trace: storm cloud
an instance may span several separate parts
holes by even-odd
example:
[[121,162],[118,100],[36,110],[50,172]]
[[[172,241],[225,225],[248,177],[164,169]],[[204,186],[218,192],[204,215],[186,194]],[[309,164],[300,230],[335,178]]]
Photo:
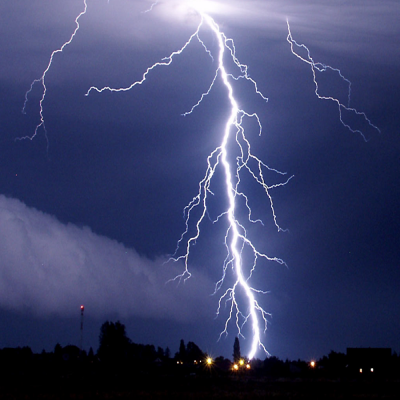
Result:
[[203,285],[205,280],[198,276],[196,286],[188,282],[177,287],[176,283],[165,283],[180,272],[179,265],[171,263],[165,264],[166,258],[149,259],[141,256],[134,250],[126,247],[116,241],[95,234],[87,227],[78,227],[71,224],[62,224],[54,217],[28,207],[18,200],[0,196],[0,249],[1,259],[0,282],[0,306],[7,309],[30,311],[40,315],[52,313],[67,315],[74,314],[81,303],[91,310],[91,314],[99,316],[115,313],[127,316],[133,315],[160,318],[170,318],[178,320],[190,320],[195,306],[197,315],[206,305],[207,296],[196,288],[200,281]]

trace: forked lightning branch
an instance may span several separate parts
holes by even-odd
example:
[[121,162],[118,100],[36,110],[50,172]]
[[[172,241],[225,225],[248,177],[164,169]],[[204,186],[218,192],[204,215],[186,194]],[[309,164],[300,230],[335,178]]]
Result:
[[[234,319],[238,334],[242,335],[243,325],[251,324],[251,348],[247,358],[252,359],[260,347],[268,354],[261,340],[261,333],[266,330],[268,313],[263,309],[257,297],[266,293],[262,290],[251,285],[251,277],[259,258],[284,264],[280,258],[270,256],[257,250],[246,234],[245,221],[239,220],[238,202],[243,200],[247,208],[247,220],[254,224],[262,221],[252,221],[250,203],[245,193],[240,191],[240,183],[242,175],[246,175],[257,182],[263,190],[270,207],[277,230],[281,230],[278,224],[270,192],[273,188],[286,184],[290,178],[279,184],[268,185],[264,177],[266,170],[282,175],[286,174],[269,167],[252,153],[250,144],[243,123],[246,118],[256,119],[260,135],[262,131],[261,123],[257,114],[248,112],[239,107],[239,102],[235,96],[234,83],[243,78],[253,87],[254,92],[264,100],[268,100],[257,87],[257,83],[248,74],[248,67],[237,59],[234,42],[224,34],[212,17],[196,9],[200,22],[195,31],[182,47],[160,61],[147,68],[141,79],[124,88],[92,87],[88,90],[87,95],[94,91],[100,92],[107,91],[116,92],[127,91],[145,82],[151,72],[158,67],[170,66],[174,58],[179,55],[196,39],[200,42],[205,52],[211,56],[209,60],[216,60],[216,72],[207,91],[200,96],[199,100],[184,116],[193,113],[210,92],[218,78],[222,81],[230,107],[230,113],[221,136],[221,143],[207,158],[206,174],[199,184],[199,191],[185,208],[185,219],[186,227],[178,243],[178,247],[172,259],[175,261],[184,260],[184,271],[174,280],[185,280],[190,278],[189,261],[191,249],[201,234],[201,225],[207,213],[208,198],[212,193],[210,187],[217,168],[223,168],[225,199],[221,200],[229,205],[217,219],[226,219],[225,244],[227,252],[220,281],[216,283],[215,292],[222,292],[218,305],[217,314],[227,307],[229,311],[221,334],[227,334],[229,322]],[[201,38],[202,29],[210,29],[218,45],[218,53],[214,56]],[[234,283],[224,291],[223,284],[227,277],[229,270],[233,271]],[[249,249],[253,259],[246,264],[242,255],[245,249]],[[232,145],[236,145],[239,156],[234,158],[228,153]],[[236,71],[228,71],[225,60],[231,59]],[[197,207],[201,216],[193,220],[192,213]],[[191,224],[194,224],[194,235],[189,233]],[[242,296],[245,300],[244,304],[240,301]],[[237,295],[240,290],[241,296]]]
[[[161,60],[156,62],[145,70],[141,78],[128,86],[119,88],[105,87],[100,88],[93,86],[87,91],[86,97],[94,92],[124,92],[144,83],[158,68],[167,67],[194,41],[198,41],[215,67],[215,74],[206,91],[199,95],[199,100],[182,115],[191,116],[206,98],[218,80],[222,83],[229,108],[229,115],[224,122],[224,128],[220,134],[220,144],[206,158],[206,171],[198,186],[198,191],[184,210],[185,226],[172,260],[184,262],[183,272],[171,280],[184,281],[191,277],[189,265],[192,247],[200,236],[203,220],[208,214],[209,197],[213,195],[210,185],[218,170],[222,171],[224,188],[221,203],[227,205],[216,221],[224,221],[227,227],[223,235],[226,254],[222,267],[221,279],[215,284],[215,292],[220,295],[217,310],[218,315],[228,309],[221,335],[228,333],[228,327],[232,321],[236,326],[236,333],[243,336],[245,326],[250,325],[246,331],[250,345],[247,358],[252,359],[260,349],[269,354],[263,343],[262,337],[266,330],[269,313],[261,306],[262,298],[266,292],[252,284],[252,275],[260,260],[285,265],[283,259],[260,252],[248,237],[246,226],[262,222],[258,219],[253,219],[251,208],[251,200],[242,189],[241,181],[248,179],[253,180],[259,187],[269,206],[273,221],[278,231],[282,231],[277,219],[270,191],[287,184],[292,177],[285,177],[286,174],[270,167],[253,153],[249,136],[245,129],[245,121],[253,120],[258,128],[256,133],[261,135],[262,129],[261,121],[258,115],[240,107],[240,102],[235,91],[238,81],[246,81],[256,96],[267,102],[267,98],[258,87],[257,82],[248,75],[248,67],[237,58],[234,41],[226,36],[212,17],[200,5],[209,4],[209,2],[183,2],[184,5],[190,4],[186,11],[198,16],[199,22],[193,33],[182,46]],[[354,113],[362,117],[374,128],[378,130],[362,112],[350,107],[350,83],[339,70],[320,63],[314,62],[307,47],[294,41],[288,24],[288,40],[292,53],[310,66],[315,87],[315,93],[320,99],[333,101],[337,103],[339,110],[339,118],[343,125],[353,132],[363,133],[344,122],[342,114],[343,110]],[[344,105],[336,98],[319,95],[316,71],[323,72],[329,69],[337,72],[340,78],[349,83],[348,104]],[[48,65],[41,78],[34,81],[26,95],[24,110],[30,92],[34,84],[39,83],[43,86],[43,92],[40,102],[40,120],[30,140],[43,128],[46,135],[43,108],[46,92],[45,78],[55,55],[71,43],[79,28],[79,19],[87,12],[87,1],[83,0],[84,8],[75,20],[76,27],[70,39],[59,49],[52,53]],[[202,39],[202,33],[207,30],[212,33],[217,44],[215,54]],[[269,184],[265,178],[271,172],[281,176],[281,183]],[[306,57],[300,55],[295,49],[306,51]],[[158,4],[154,3],[146,12],[151,12]]]

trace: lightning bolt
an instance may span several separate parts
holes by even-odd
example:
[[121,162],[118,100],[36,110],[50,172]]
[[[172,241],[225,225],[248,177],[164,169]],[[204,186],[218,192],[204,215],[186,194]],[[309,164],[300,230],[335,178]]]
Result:
[[55,50],[51,53],[50,58],[48,64],[41,77],[32,81],[29,89],[25,95],[25,99],[22,110],[22,114],[26,114],[26,107],[28,102],[29,96],[33,89],[36,83],[40,83],[42,86],[42,94],[41,98],[39,102],[39,114],[40,120],[35,129],[33,135],[18,138],[15,140],[20,140],[27,139],[32,140],[37,134],[39,129],[42,127],[43,129],[47,144],[47,148],[49,145],[45,123],[44,114],[43,104],[46,96],[47,90],[46,81],[45,83],[46,76],[51,67],[54,57],[58,53],[63,52],[64,48],[70,44],[73,40],[80,27],[79,23],[79,19],[86,13],[87,9],[87,4],[86,0],[83,0],[84,6],[83,12],[82,10],[75,19],[75,28],[73,32],[68,41],[65,42],[59,49]]
[[[337,104],[339,113],[339,119],[343,126],[353,133],[357,133],[361,135],[366,142],[367,139],[361,130],[352,128],[348,123],[344,122],[343,117],[343,111],[362,117],[367,124],[375,130],[380,133],[380,129],[372,123],[365,113],[361,112],[354,108],[350,107],[351,95],[351,83],[348,79],[344,77],[340,70],[319,62],[315,62],[312,57],[309,49],[306,45],[297,43],[292,36],[289,22],[287,18],[287,26],[288,30],[287,41],[290,45],[292,54],[310,66],[312,72],[313,80],[315,87],[315,94],[319,99],[331,101]],[[339,99],[329,96],[324,96],[319,93],[319,86],[317,80],[316,73],[318,72],[322,73],[329,70],[336,72],[340,77],[344,81],[348,84],[348,97],[347,95],[348,102],[347,106],[340,102]],[[299,50],[303,49],[307,55],[306,57],[301,56],[295,49]]]
[[[215,284],[215,293],[220,290],[224,282],[229,268],[233,270],[235,283],[220,296],[216,315],[220,313],[223,303],[229,304],[229,313],[220,336],[228,333],[228,323],[234,318],[238,332],[242,336],[243,326],[250,321],[252,334],[251,348],[247,358],[252,359],[259,348],[269,354],[261,340],[261,331],[266,329],[268,313],[262,308],[255,295],[267,293],[251,286],[250,280],[259,258],[285,265],[282,259],[259,252],[248,237],[244,222],[240,221],[239,203],[244,203],[248,222],[261,224],[261,220],[253,220],[247,196],[240,189],[241,176],[245,170],[263,189],[269,201],[274,223],[278,231],[284,230],[278,225],[270,190],[286,184],[292,177],[287,178],[284,182],[272,185],[267,184],[264,177],[265,171],[271,171],[280,175],[286,174],[269,167],[252,153],[250,143],[246,136],[243,122],[246,117],[256,119],[260,135],[263,129],[257,113],[250,113],[239,107],[232,84],[242,78],[252,85],[255,93],[265,101],[268,100],[257,87],[257,83],[248,75],[248,66],[238,60],[233,40],[226,37],[214,20],[206,13],[196,10],[200,18],[197,28],[181,48],[151,66],[143,73],[142,78],[126,87],[114,88],[107,86],[100,88],[93,86],[88,89],[86,96],[93,91],[101,93],[105,91],[116,92],[124,92],[144,83],[151,71],[158,67],[171,65],[174,57],[180,55],[196,38],[212,58],[212,54],[200,37],[200,31],[205,26],[213,32],[218,43],[217,68],[213,79],[207,91],[202,94],[199,100],[184,116],[190,115],[202,102],[212,89],[217,79],[221,79],[226,91],[230,106],[230,115],[226,121],[221,144],[208,155],[205,177],[199,182],[199,192],[184,209],[186,228],[178,242],[177,248],[171,260],[184,260],[184,271],[173,280],[188,280],[191,275],[188,265],[191,249],[200,235],[200,226],[208,212],[207,207],[208,196],[213,194],[210,188],[212,179],[218,167],[222,168],[224,175],[225,195],[228,202],[227,208],[214,222],[224,218],[227,222],[225,237],[225,245],[227,253],[223,266],[222,278]],[[195,222],[194,234],[189,234],[192,213],[196,208],[200,208],[200,216]],[[228,70],[224,60],[227,53],[237,70],[236,75]],[[250,249],[252,260],[246,268],[242,255],[245,248]],[[238,293],[243,292],[246,300],[246,312],[241,311]],[[235,156],[229,149],[232,143],[236,144],[239,156]],[[184,254],[177,255],[181,246],[185,249]]]
[[149,9],[148,9],[144,11],[142,11],[143,14],[148,13],[152,11],[154,7],[158,5],[158,1],[157,1],[153,3],[152,3]]
[[[220,338],[228,333],[228,327],[231,321],[235,324],[239,335],[244,336],[244,326],[250,324],[251,342],[247,358],[252,359],[260,349],[269,354],[260,337],[267,328],[269,314],[260,304],[259,298],[267,292],[258,289],[252,285],[252,276],[260,259],[282,265],[286,265],[282,259],[260,252],[249,238],[246,227],[263,222],[259,219],[253,219],[250,202],[246,194],[241,189],[242,178],[246,176],[254,180],[263,191],[269,203],[272,219],[278,232],[284,231],[278,224],[271,192],[275,188],[286,185],[293,177],[283,178],[280,183],[268,184],[265,178],[266,174],[273,173],[282,177],[287,174],[269,166],[253,154],[244,123],[247,120],[255,120],[258,127],[258,135],[262,134],[262,125],[259,116],[242,108],[235,93],[235,84],[240,80],[246,81],[256,95],[267,103],[268,99],[258,88],[257,82],[249,76],[247,65],[240,62],[237,56],[234,41],[226,36],[212,17],[199,7],[192,6],[200,20],[195,30],[181,48],[147,68],[140,79],[126,87],[114,88],[107,86],[100,88],[92,85],[84,95],[89,96],[91,92],[124,92],[144,83],[155,68],[171,66],[174,58],[180,55],[196,39],[213,62],[217,60],[214,76],[208,88],[191,108],[181,115],[188,116],[196,110],[212,90],[216,81],[220,80],[225,89],[230,111],[229,116],[226,120],[220,144],[208,155],[205,175],[198,185],[198,192],[184,209],[185,229],[177,243],[176,251],[170,259],[174,261],[183,261],[184,268],[181,274],[171,280],[176,281],[185,281],[190,278],[189,261],[191,250],[200,236],[200,228],[204,219],[209,213],[208,203],[209,197],[215,195],[211,189],[212,182],[217,170],[222,170],[226,208],[213,222],[218,223],[223,220],[226,225],[224,237],[226,256],[222,266],[222,275],[219,281],[215,284],[214,293],[222,292],[218,300],[217,317],[222,312],[222,308],[228,308],[228,314]],[[349,112],[361,117],[374,129],[379,130],[367,117],[365,113],[350,107],[351,93],[351,82],[345,78],[339,69],[314,61],[308,48],[303,44],[299,44],[293,39],[288,21],[287,20],[288,33],[287,40],[294,55],[311,67],[316,96],[320,99],[332,101],[338,105],[340,122],[351,132],[360,134],[366,139],[361,131],[353,128],[343,120],[343,111]],[[342,104],[337,98],[320,95],[316,72],[335,71],[348,84],[348,96],[347,105]],[[40,79],[34,80],[25,96],[24,114],[29,95],[36,83],[42,83],[43,92],[40,102],[40,120],[33,135],[24,138],[33,139],[42,126],[47,138],[43,112],[43,104],[47,90],[45,83],[45,77],[51,66],[53,57],[71,43],[79,28],[79,19],[87,10],[86,0],[84,0],[84,9],[75,19],[76,28],[68,41],[52,53],[48,65]],[[203,28],[211,31],[218,45],[216,57],[200,37]],[[224,289],[228,274],[233,275],[233,284]],[[159,1],[155,1],[145,13],[152,11]],[[303,57],[296,50],[305,51],[307,56]],[[194,217],[195,212],[200,216]],[[227,59],[231,65],[229,69]]]

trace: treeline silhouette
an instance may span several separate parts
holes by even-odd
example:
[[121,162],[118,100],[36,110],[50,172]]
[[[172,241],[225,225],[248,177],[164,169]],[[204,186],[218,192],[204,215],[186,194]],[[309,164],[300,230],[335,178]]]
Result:
[[[7,348],[0,349],[0,363],[1,367],[0,388],[16,387],[22,383],[29,388],[45,388],[50,391],[56,387],[70,391],[74,388],[90,388],[98,390],[112,387],[131,388],[167,387],[175,384],[179,380],[181,387],[203,379],[209,381],[219,379],[219,383],[236,381],[251,378],[266,381],[276,381],[283,378],[290,379],[299,378],[307,380],[318,379],[333,379],[356,378],[349,370],[349,360],[346,354],[332,351],[312,364],[307,360],[285,361],[273,356],[262,359],[254,359],[249,362],[241,356],[239,339],[235,338],[233,345],[232,361],[221,356],[212,359],[193,342],[184,342],[183,338],[179,344],[179,350],[173,355],[168,347],[164,349],[153,345],[133,343],[127,336],[125,327],[120,321],[114,322],[107,321],[100,327],[99,346],[96,353],[92,348],[87,352],[73,345],[63,346],[56,344],[53,352],[33,353],[29,347]],[[385,376],[379,375],[383,379],[400,378],[400,357],[395,353],[390,356],[385,367]],[[366,379],[370,380],[378,375],[358,375],[357,379]]]

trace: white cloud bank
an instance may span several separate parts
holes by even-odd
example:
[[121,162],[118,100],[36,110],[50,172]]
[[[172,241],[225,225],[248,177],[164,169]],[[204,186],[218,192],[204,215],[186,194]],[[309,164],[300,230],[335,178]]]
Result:
[[174,283],[166,284],[167,280],[180,272],[180,264],[164,264],[162,259],[152,260],[139,256],[136,251],[127,248],[115,241],[95,234],[88,227],[80,228],[70,224],[66,225],[61,223],[55,218],[28,207],[20,201],[0,195],[0,307],[13,310],[29,310],[40,315],[53,313],[68,315],[75,313],[82,303],[94,315],[101,316],[116,312],[122,316],[133,315],[151,318],[163,318],[184,321],[197,317],[205,310],[209,310],[209,284],[200,275],[178,286]]

